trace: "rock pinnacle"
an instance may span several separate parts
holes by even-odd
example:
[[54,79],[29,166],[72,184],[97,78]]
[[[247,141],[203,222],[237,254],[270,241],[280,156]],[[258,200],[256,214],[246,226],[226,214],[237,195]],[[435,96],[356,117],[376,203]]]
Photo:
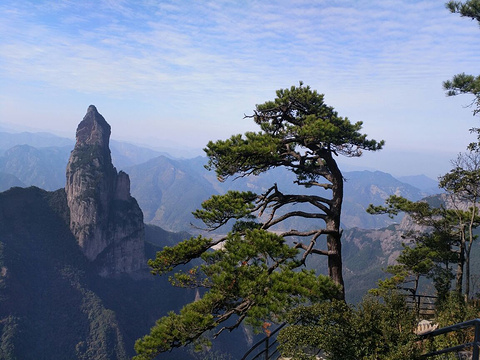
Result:
[[85,116],[78,126],[76,134],[76,144],[71,154],[67,167],[65,188],[70,215],[70,228],[83,252],[88,259],[97,264],[102,275],[108,276],[124,272],[128,273],[138,270],[144,266],[144,232],[143,215],[136,201],[130,194],[130,181],[128,175],[122,171],[118,174],[112,163],[109,146],[109,141],[111,130],[110,126],[94,106],[90,105]]

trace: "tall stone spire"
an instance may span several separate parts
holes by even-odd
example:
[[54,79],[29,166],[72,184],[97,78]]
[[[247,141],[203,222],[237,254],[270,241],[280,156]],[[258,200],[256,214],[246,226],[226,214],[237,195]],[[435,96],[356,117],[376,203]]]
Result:
[[118,174],[112,163],[109,145],[111,130],[110,126],[94,106],[90,105],[85,116],[78,126],[76,134],[76,145],[72,152],[67,166],[66,177],[66,191],[68,206],[70,210],[70,228],[83,252],[88,259],[98,264],[101,274],[107,276],[125,272],[129,273],[140,269],[145,266],[144,252],[144,232],[143,215],[136,201],[130,194],[130,181],[128,175],[122,171]]

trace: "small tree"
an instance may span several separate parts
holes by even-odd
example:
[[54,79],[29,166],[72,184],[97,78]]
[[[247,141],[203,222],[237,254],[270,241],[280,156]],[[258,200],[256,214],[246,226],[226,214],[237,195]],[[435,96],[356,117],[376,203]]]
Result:
[[[451,171],[440,178],[440,187],[446,190],[451,202],[451,206],[455,209],[454,213],[458,220],[458,230],[460,237],[460,256],[463,257],[465,265],[465,296],[468,300],[470,293],[470,256],[473,243],[477,236],[473,234],[473,230],[480,225],[480,220],[478,206],[477,204],[480,197],[480,155],[476,149],[467,153],[461,154],[451,163],[455,166]],[[463,275],[463,269],[457,269],[461,271]]]
[[[459,220],[466,229],[463,233],[464,237],[462,241],[465,248],[466,276],[466,284],[465,295],[467,299],[470,293],[470,253],[474,238],[472,231],[479,224],[477,203],[479,194],[480,166],[479,168],[480,134],[480,128],[473,127],[470,131],[477,134],[477,142],[473,142],[468,145],[469,154],[460,154],[454,164],[454,168],[447,174],[440,178],[440,185],[455,197],[468,204],[469,206],[467,211],[462,212],[458,209]],[[470,106],[474,106],[473,113],[474,116],[480,112],[480,76],[469,75],[462,73],[456,75],[450,80],[444,82],[443,85],[448,96],[456,96],[462,94],[470,94],[475,97]],[[446,7],[453,13],[457,13],[461,16],[470,18],[480,24],[480,0],[469,0],[464,2],[456,1],[451,1],[447,2]]]
[[390,289],[398,288],[400,286],[412,286],[404,288],[404,290],[409,290],[413,296],[417,295],[420,278],[424,276],[428,277],[432,272],[435,265],[432,254],[432,250],[430,246],[424,246],[421,240],[417,238],[415,247],[411,247],[403,244],[403,250],[396,260],[397,264],[387,266],[386,271],[393,276],[378,282],[379,287]]
[[[397,260],[398,264],[387,268],[394,276],[381,284],[385,287],[397,286],[408,281],[409,276],[414,276],[414,285],[410,289],[415,296],[417,290],[419,278],[423,276],[433,279],[438,296],[443,297],[449,292],[452,271],[451,264],[457,262],[457,268],[463,269],[464,263],[464,258],[461,254],[460,247],[460,236],[458,232],[456,213],[452,210],[447,209],[443,206],[433,207],[426,201],[420,201],[414,202],[399,196],[393,195],[386,200],[386,206],[376,206],[370,205],[366,211],[372,214],[386,214],[393,216],[403,212],[409,216],[417,224],[423,227],[423,232],[406,232],[403,237],[410,239],[410,243],[404,245],[404,249]],[[462,277],[457,276],[457,291],[462,292]]]
[[[402,282],[406,280],[408,275],[415,276],[414,294],[416,292],[419,277],[424,275],[433,279],[439,296],[445,295],[449,290],[450,265],[453,261],[457,263],[455,274],[456,284],[456,292],[468,298],[470,291],[470,258],[472,245],[476,237],[472,232],[480,223],[480,218],[478,214],[477,202],[480,195],[480,159],[476,153],[461,154],[454,163],[456,167],[450,172],[440,178],[440,186],[446,190],[448,196],[445,203],[439,207],[433,207],[426,201],[413,202],[398,196],[392,196],[386,200],[386,206],[376,206],[370,205],[367,211],[372,214],[388,214],[393,216],[401,212],[408,214],[415,223],[424,227],[424,231],[421,235],[407,233],[405,237],[411,237],[413,246],[406,246],[398,259],[398,264],[387,268],[395,277],[386,281],[384,285]],[[465,292],[463,287],[465,281]]]
[[[209,159],[207,168],[216,172],[220,182],[231,176],[258,175],[274,168],[283,167],[295,175],[295,183],[301,187],[324,189],[321,194],[287,194],[274,184],[262,194],[233,191],[209,198],[194,215],[205,223],[209,230],[218,229],[233,220],[232,230],[225,237],[214,240],[199,236],[157,253],[156,259],[149,262],[153,273],[161,274],[200,257],[204,264],[176,275],[171,279],[177,285],[195,287],[202,286],[209,289],[201,299],[184,307],[179,314],[172,313],[159,320],[149,335],[138,341],[135,347],[140,359],[149,359],[159,353],[199,340],[207,330],[217,329],[217,335],[226,329],[232,330],[245,321],[260,328],[264,322],[277,322],[283,319],[287,311],[302,303],[317,302],[334,297],[344,300],[344,292],[342,271],[340,218],[343,195],[343,177],[334,158],[339,154],[351,157],[361,156],[363,150],[375,151],[382,148],[384,141],[368,140],[365,134],[361,134],[362,122],[352,123],[324,103],[324,96],[301,85],[277,91],[277,98],[257,106],[251,118],[260,128],[260,132],[247,132],[244,136],[236,135],[225,141],[209,142],[205,150]],[[312,253],[328,256],[328,278],[301,268]],[[315,225],[310,228],[270,231],[292,218],[317,220],[325,225]],[[321,239],[326,235],[326,247],[322,248]]]

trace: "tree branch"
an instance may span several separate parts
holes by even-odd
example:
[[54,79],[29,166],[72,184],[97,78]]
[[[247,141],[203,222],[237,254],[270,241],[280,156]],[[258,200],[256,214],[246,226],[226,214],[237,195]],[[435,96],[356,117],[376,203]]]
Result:
[[[302,243],[296,243],[295,246],[295,248],[299,248],[305,250],[305,253],[308,254],[312,253],[316,254],[323,255],[327,256],[331,254],[329,251],[317,249],[313,248],[312,244],[310,242],[309,246],[306,245]],[[303,256],[302,259],[302,263],[304,262],[307,256]]]
[[293,211],[288,213],[287,213],[271,221],[265,223],[262,227],[263,229],[267,229],[291,217],[300,217],[305,218],[320,219],[324,220],[328,217],[324,214],[318,214],[308,213],[301,211]]

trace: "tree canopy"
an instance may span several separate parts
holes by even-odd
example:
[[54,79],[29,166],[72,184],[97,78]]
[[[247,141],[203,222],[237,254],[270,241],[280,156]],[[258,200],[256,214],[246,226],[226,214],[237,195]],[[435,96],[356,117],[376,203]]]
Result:
[[463,17],[468,17],[480,23],[480,0],[469,0],[464,2],[458,1],[448,1],[445,6],[453,13],[459,13]]
[[314,181],[321,177],[329,179],[334,171],[331,167],[334,155],[339,154],[350,157],[361,156],[363,150],[375,151],[381,149],[384,143],[366,139],[368,135],[360,133],[363,122],[351,123],[348,118],[340,117],[334,109],[324,103],[324,95],[301,84],[297,87],[293,86],[289,89],[278,90],[276,99],[257,106],[254,115],[245,118],[252,118],[261,128],[261,132],[247,132],[245,136],[235,135],[224,141],[209,142],[205,150],[209,159],[209,169],[214,169],[221,179],[234,175],[258,174],[274,167],[284,166],[295,173],[300,184],[315,186]]
[[298,307],[290,313],[290,325],[282,329],[278,337],[281,352],[284,357],[290,357],[297,360],[313,360],[318,359],[317,354],[321,353],[321,358],[335,360],[340,359],[344,360],[373,359],[396,360],[419,359],[419,352],[418,339],[412,331],[416,323],[415,313],[408,308],[403,297],[394,292],[381,291],[380,296],[368,296],[359,304],[355,307],[337,300]]
[[[353,123],[346,117],[342,117],[331,107],[325,104],[323,95],[300,83],[301,86],[278,90],[275,99],[256,106],[254,114],[245,118],[252,118],[262,131],[256,132],[248,132],[244,135],[235,135],[224,141],[209,142],[205,150],[209,159],[208,168],[215,171],[221,181],[231,176],[257,175],[275,167],[283,167],[295,174],[297,184],[306,188],[317,187],[330,191],[330,197],[311,195],[285,194],[274,184],[268,191],[258,196],[253,211],[258,211],[260,215],[269,214],[262,220],[261,229],[268,229],[289,218],[296,217],[323,220],[325,226],[306,231],[287,231],[282,236],[310,237],[310,241],[297,242],[296,247],[304,250],[303,259],[312,253],[322,254],[328,256],[328,272],[333,281],[343,288],[342,266],[341,262],[340,223],[341,209],[343,197],[343,176],[335,160],[335,156],[360,157],[363,151],[377,151],[383,147],[385,141],[367,140],[367,135],[360,132],[363,124],[361,121]],[[320,235],[327,235],[327,250],[319,249],[316,243]],[[301,204],[310,206],[309,211],[291,210],[292,204]],[[286,212],[276,215],[286,208]]]

